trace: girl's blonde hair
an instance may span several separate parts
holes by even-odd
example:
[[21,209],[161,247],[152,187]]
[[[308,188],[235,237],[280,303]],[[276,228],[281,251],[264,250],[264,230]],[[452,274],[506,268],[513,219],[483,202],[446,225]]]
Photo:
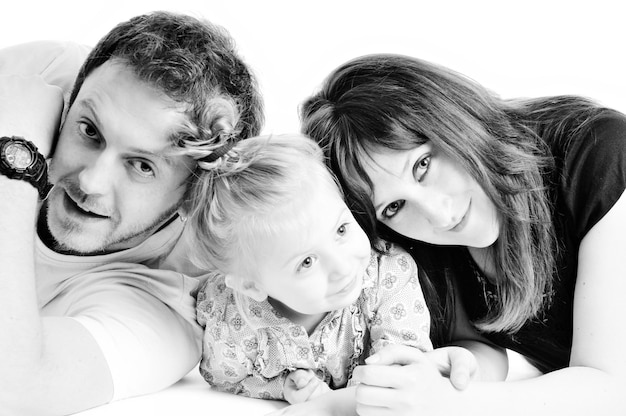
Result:
[[301,209],[310,195],[309,190],[321,183],[328,184],[334,191],[341,193],[333,177],[323,162],[321,148],[314,142],[303,135],[288,135],[257,137],[242,140],[236,143],[227,143],[222,156],[198,162],[200,169],[191,193],[193,198],[188,201],[190,231],[187,235],[193,248],[190,258],[196,266],[207,269],[216,268],[225,273],[239,274],[254,279],[255,267],[255,243],[264,238],[280,238],[281,231],[297,227],[305,221],[306,210]]

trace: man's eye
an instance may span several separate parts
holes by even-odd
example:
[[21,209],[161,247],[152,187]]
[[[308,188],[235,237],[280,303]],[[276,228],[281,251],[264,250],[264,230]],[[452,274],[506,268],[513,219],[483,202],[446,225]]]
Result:
[[154,176],[154,170],[150,164],[142,160],[135,160],[130,162],[131,165],[134,170],[139,174],[144,177],[149,177]]
[[79,129],[83,136],[84,136],[91,139],[97,139],[98,137],[98,131],[92,124],[85,122],[80,122],[79,125]]
[[395,201],[386,206],[382,213],[383,219],[390,219],[394,217],[402,208],[405,202],[404,200],[398,200],[400,201]]
[[431,163],[431,156],[432,155],[428,154],[418,160],[414,166],[414,176],[418,182],[423,180],[424,177],[428,171]]

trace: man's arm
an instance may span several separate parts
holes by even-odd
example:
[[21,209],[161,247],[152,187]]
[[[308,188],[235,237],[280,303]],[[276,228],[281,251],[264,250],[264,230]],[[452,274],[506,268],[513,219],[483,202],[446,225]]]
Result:
[[[36,293],[34,247],[38,201],[37,191],[29,183],[0,175],[0,264],[0,345],[0,410],[19,414],[62,414],[88,408],[108,401],[112,395],[112,384],[110,374],[102,353],[93,338],[81,324],[70,318],[41,318]],[[39,77],[8,76],[0,78],[0,134],[22,136],[34,142],[44,155],[48,153],[57,130],[63,103],[60,89],[48,85]]]

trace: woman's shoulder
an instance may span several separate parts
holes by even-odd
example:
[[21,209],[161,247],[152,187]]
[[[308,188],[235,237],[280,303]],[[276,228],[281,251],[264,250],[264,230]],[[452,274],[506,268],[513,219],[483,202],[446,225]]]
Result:
[[620,112],[608,109],[599,109],[597,113],[567,137],[564,145],[554,153],[557,168],[554,178],[560,200],[558,207],[570,224],[575,224],[570,231],[576,242],[580,241],[587,233],[605,214],[615,203],[626,187],[626,116]]

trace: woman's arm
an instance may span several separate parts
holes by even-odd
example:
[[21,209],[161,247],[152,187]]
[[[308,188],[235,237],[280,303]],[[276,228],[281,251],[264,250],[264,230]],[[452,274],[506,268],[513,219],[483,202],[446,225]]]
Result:
[[432,364],[419,355],[399,357],[406,365],[399,366],[377,365],[362,366],[355,369],[354,379],[361,382],[356,393],[357,409],[382,410],[376,407],[381,403],[394,403],[393,415],[429,414],[434,415],[466,414],[495,415],[562,414],[626,414],[626,400],[622,397],[626,387],[626,360],[623,350],[626,340],[626,304],[623,298],[626,291],[626,195],[622,194],[618,201],[584,238],[579,251],[579,267],[574,306],[574,333],[570,367],[533,378],[512,382],[473,382],[463,391],[455,390]]
[[[492,343],[483,336],[473,327],[463,306],[459,292],[455,290],[455,326],[453,332],[451,345],[465,348],[473,354],[477,363],[476,373],[473,378],[478,381],[501,381],[505,380],[508,372],[508,359],[505,349]],[[458,378],[462,376],[464,369],[451,366],[450,371],[450,375],[451,381],[455,384],[455,373],[459,374]]]

